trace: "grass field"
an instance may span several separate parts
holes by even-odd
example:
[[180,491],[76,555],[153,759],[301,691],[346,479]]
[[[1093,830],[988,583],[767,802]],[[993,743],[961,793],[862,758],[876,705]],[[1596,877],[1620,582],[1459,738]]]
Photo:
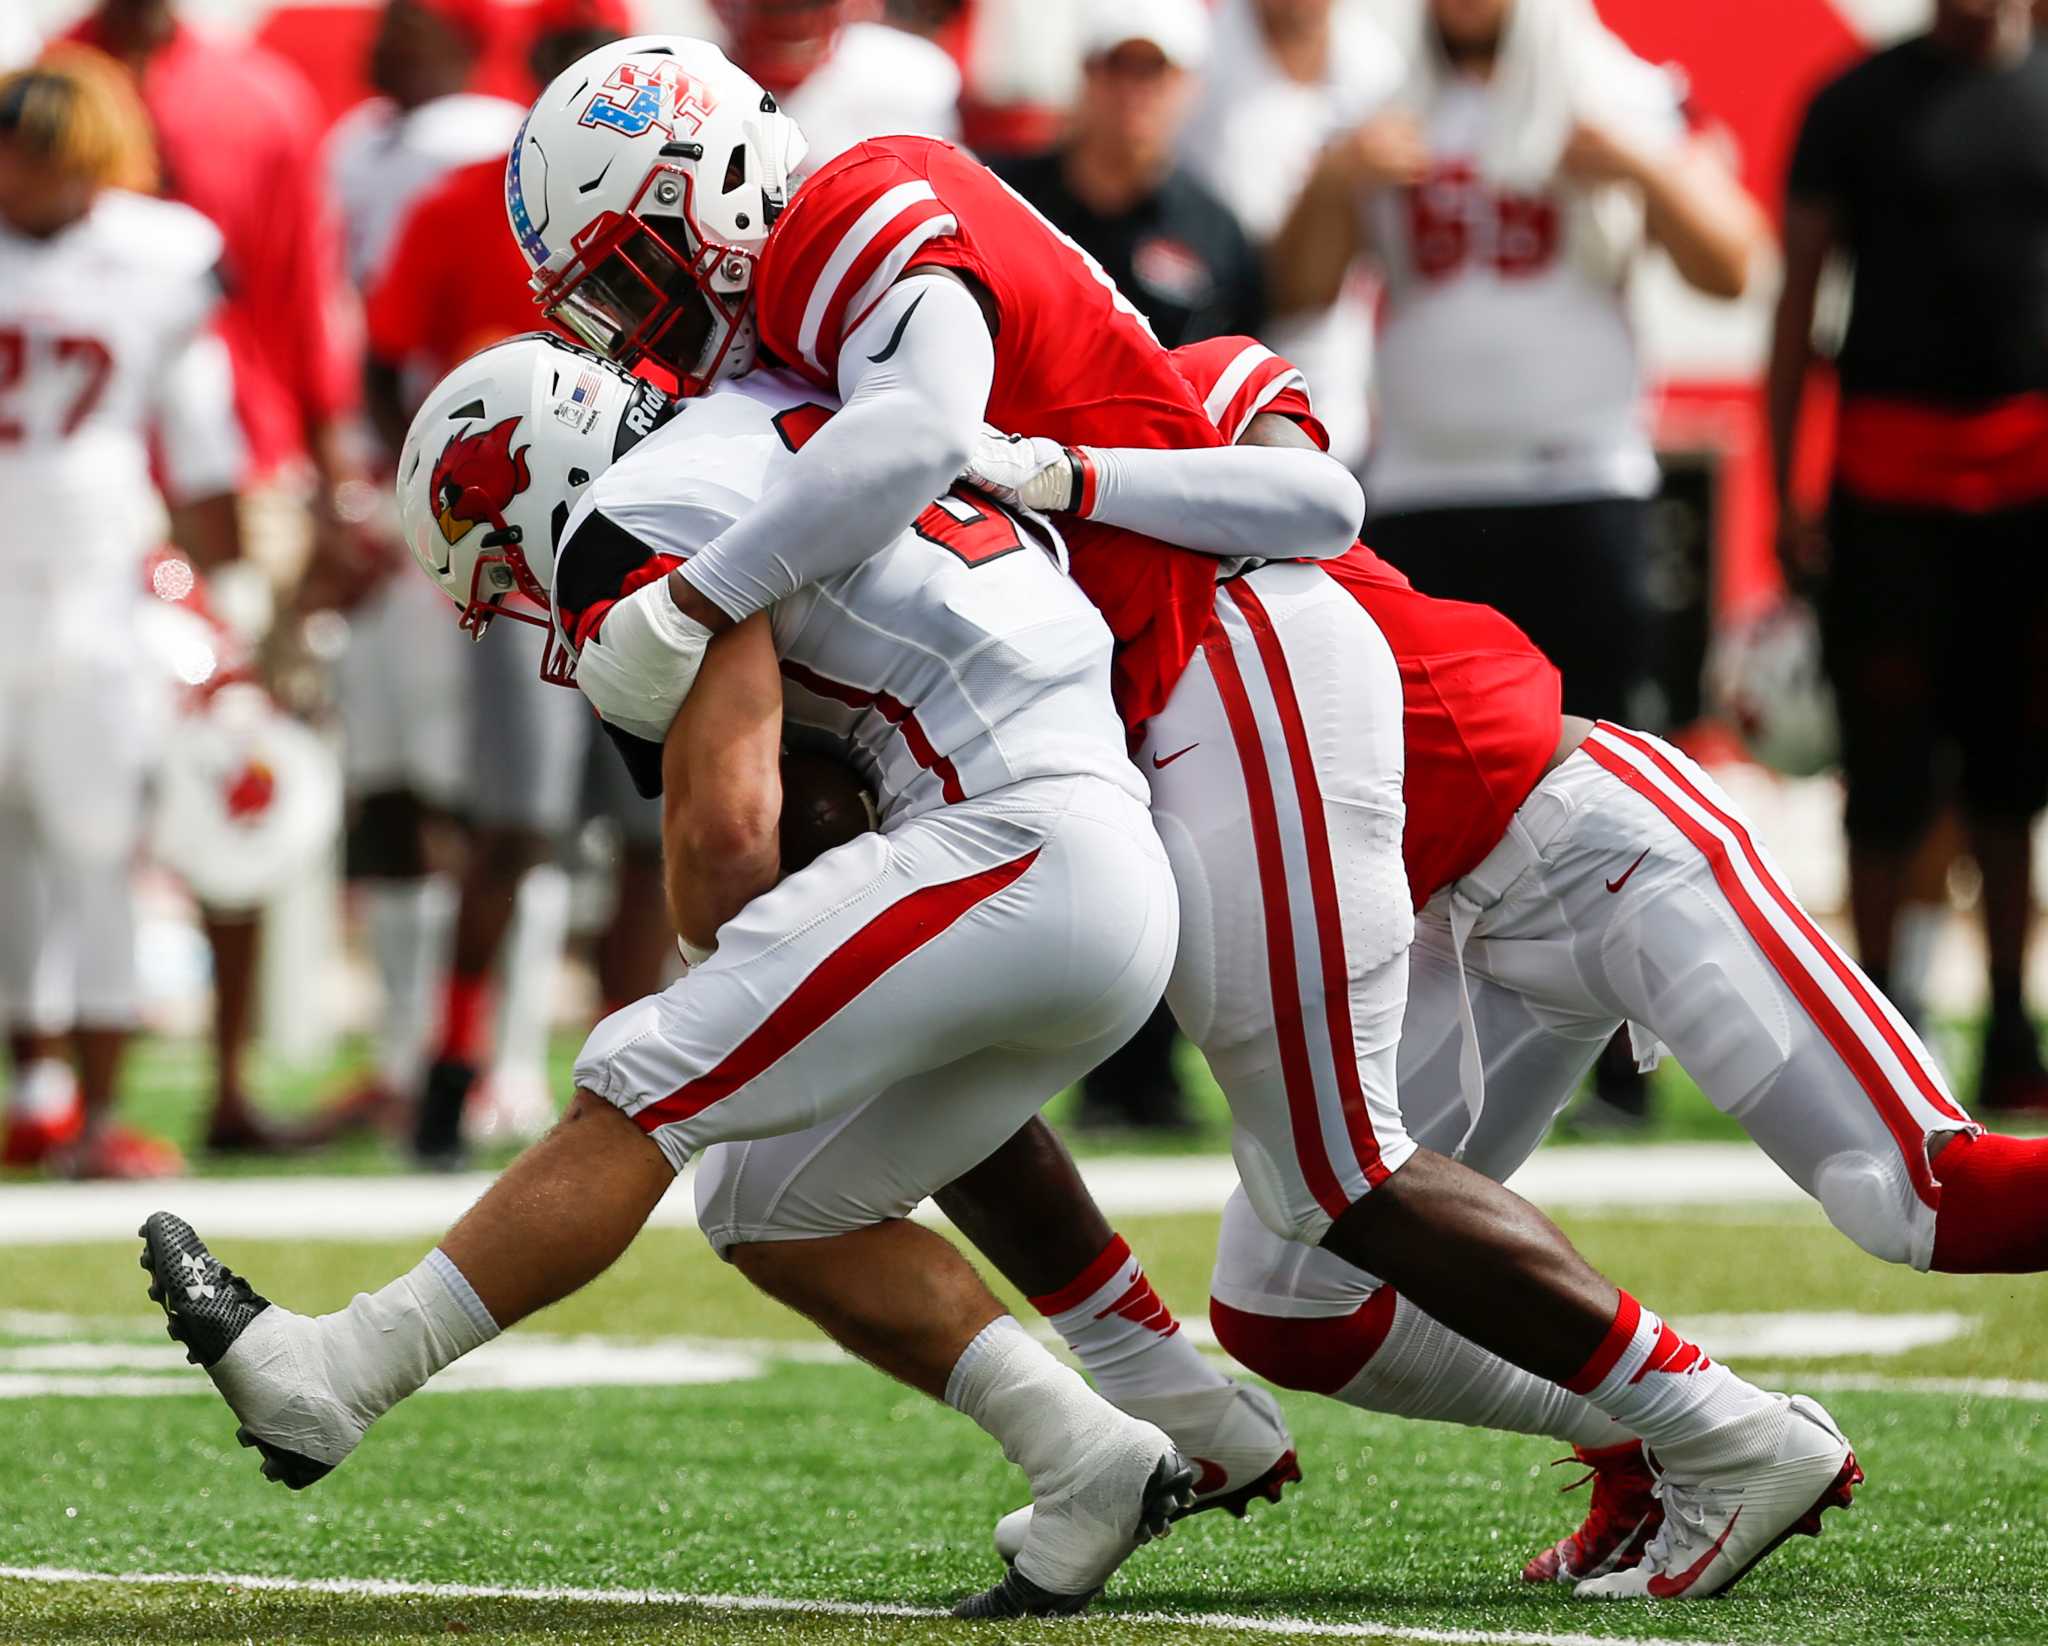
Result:
[[[1773,1366],[1772,1380],[1817,1388],[1856,1442],[1871,1479],[1819,1544],[1797,1540],[1723,1602],[1593,1609],[1515,1578],[1526,1555],[1570,1527],[1585,1500],[1558,1497],[1555,1443],[1383,1420],[1308,1397],[1287,1397],[1308,1480],[1243,1524],[1205,1515],[1132,1561],[1090,1620],[1052,1625],[967,1625],[913,1615],[994,1580],[988,1525],[1021,1498],[1020,1478],[966,1421],[824,1351],[804,1325],[756,1297],[688,1232],[652,1231],[599,1285],[506,1339],[556,1339],[555,1387],[425,1395],[394,1412],[336,1476],[297,1496],[262,1481],[207,1384],[160,1335],[129,1243],[22,1250],[0,1273],[0,1468],[0,1566],[38,1574],[0,1578],[0,1641],[403,1641],[463,1634],[510,1642],[1216,1642],[1325,1634],[1462,1641],[1694,1640],[1750,1644],[2048,1641],[2048,1386],[1990,1382],[2036,1378],[2048,1326],[2048,1288],[2036,1280],[1933,1280],[1880,1266],[1811,1218],[1599,1217],[1567,1220],[1590,1257],[1679,1319],[1761,1311],[1954,1312],[1962,1331],[1904,1354]],[[296,1245],[222,1240],[221,1255],[272,1295],[301,1308],[329,1308],[414,1260],[419,1241]],[[1192,1324],[1200,1321],[1214,1220],[1183,1215],[1123,1222],[1170,1302]],[[49,1581],[55,1572],[237,1575],[289,1585]],[[635,1383],[634,1356],[659,1351],[678,1375]],[[206,1186],[165,1189],[204,1228]]]

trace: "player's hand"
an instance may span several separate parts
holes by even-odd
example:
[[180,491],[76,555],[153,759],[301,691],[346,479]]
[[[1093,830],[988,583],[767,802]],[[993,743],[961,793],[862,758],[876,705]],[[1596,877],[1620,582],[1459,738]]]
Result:
[[368,532],[327,516],[316,514],[311,554],[292,601],[299,613],[352,610],[399,570],[399,555]]
[[1073,508],[1076,479],[1075,466],[1064,446],[1051,439],[1006,435],[984,424],[962,478],[999,501],[1046,513],[1062,512]]
[[1641,182],[1650,164],[1648,157],[1637,147],[1612,130],[1599,124],[1582,120],[1575,124],[1559,160],[1559,173],[1582,183]]
[[1797,508],[1783,507],[1780,512],[1776,546],[1780,568],[1788,588],[1803,596],[1810,595],[1827,577],[1831,557],[1830,548],[1823,524],[1817,517]]
[[1406,112],[1393,111],[1377,115],[1335,140],[1325,152],[1323,167],[1349,186],[1365,189],[1408,186],[1419,182],[1429,167],[1429,152],[1419,123]]

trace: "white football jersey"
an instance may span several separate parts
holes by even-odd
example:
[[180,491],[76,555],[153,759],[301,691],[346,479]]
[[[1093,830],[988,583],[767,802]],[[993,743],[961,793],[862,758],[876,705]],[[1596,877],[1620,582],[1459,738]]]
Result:
[[[772,608],[771,620],[785,680],[785,734],[791,745],[837,754],[873,785],[885,825],[1034,777],[1095,774],[1142,801],[1148,792],[1127,758],[1125,736],[1110,699],[1111,633],[1063,570],[1063,546],[1050,525],[1035,517],[1017,518],[986,498],[957,492],[937,500],[903,536],[854,571],[799,590]],[[588,487],[564,526],[554,588],[558,625],[646,580],[656,556],[686,557],[726,529],[786,473],[791,455],[829,415],[831,402],[791,375],[760,370],[681,408]]]
[[[1596,236],[1587,193],[1561,180],[1525,194],[1495,187],[1482,178],[1478,157],[1488,130],[1491,92],[1484,82],[1459,77],[1445,83],[1424,124],[1431,170],[1417,188],[1379,191],[1368,206],[1372,239],[1383,267],[1387,295],[1376,353],[1375,447],[1368,472],[1368,491],[1377,510],[1652,494],[1659,476],[1643,415],[1641,368],[1621,283],[1586,252]],[[1651,105],[1631,127],[1676,141],[1683,129],[1669,83],[1660,72],[1639,63],[1644,78],[1635,101]]]
[[106,190],[79,221],[47,240],[0,229],[0,499],[0,573],[8,592],[0,608],[48,613],[50,598],[140,593],[139,564],[162,530],[162,506],[152,478],[151,435],[166,428],[189,497],[232,488],[242,459],[229,379],[200,356],[223,354],[209,324],[221,292],[214,271],[222,250],[219,232],[201,215],[180,204]]
[[375,283],[411,205],[454,168],[509,151],[525,111],[507,99],[461,92],[435,99],[404,112],[387,99],[373,99],[342,115],[327,139],[326,168],[342,221],[346,270],[358,290],[368,291]]
[[878,23],[854,22],[842,28],[828,57],[781,102],[803,132],[808,146],[803,168],[809,172],[857,143],[882,135],[912,135],[957,139],[961,77],[955,62],[942,48],[923,38]]

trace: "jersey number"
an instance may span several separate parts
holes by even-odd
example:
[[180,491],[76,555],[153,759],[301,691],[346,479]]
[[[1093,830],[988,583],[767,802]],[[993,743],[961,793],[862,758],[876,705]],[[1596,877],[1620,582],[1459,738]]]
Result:
[[[919,536],[950,553],[970,567],[982,565],[1025,547],[1016,523],[992,501],[955,490],[934,501],[921,512],[913,526]],[[828,421],[831,413],[821,406],[805,402],[775,416],[773,423],[785,446],[792,452],[800,450]]]
[[[21,329],[0,329],[0,401],[16,392],[34,363],[31,357],[46,358],[51,366],[74,373],[79,381],[61,422],[60,433],[68,437],[75,432],[98,403],[112,369],[112,354],[98,339],[81,336],[62,336],[46,341],[40,338],[33,340]],[[30,434],[22,423],[0,411],[0,444],[22,443]]]
[[1409,236],[1418,273],[1429,281],[1447,279],[1469,260],[1487,263],[1503,277],[1529,276],[1544,270],[1556,257],[1559,238],[1558,211],[1547,197],[1496,193],[1481,182],[1470,165],[1458,161],[1438,169],[1405,192]]

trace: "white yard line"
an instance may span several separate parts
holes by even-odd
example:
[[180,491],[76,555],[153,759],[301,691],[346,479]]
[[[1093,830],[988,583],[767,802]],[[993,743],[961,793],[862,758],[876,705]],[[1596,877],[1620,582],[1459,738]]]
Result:
[[[110,1573],[39,1566],[0,1568],[0,1579],[31,1583],[139,1586],[202,1585],[253,1590],[369,1598],[409,1597],[460,1601],[503,1599],[576,1604],[663,1607],[858,1618],[944,1619],[948,1614],[937,1609],[878,1603],[596,1588],[443,1584],[371,1579],[310,1579],[228,1574]],[[1205,1629],[1286,1637],[1421,1641],[1446,1646],[1713,1646],[1717,1643],[1589,1633],[1442,1629],[1373,1622],[1334,1622],[1286,1617],[1204,1614],[1105,1612],[1097,1615],[1105,1623],[1167,1625],[1183,1631]]]
[[[145,1216],[159,1208],[177,1209],[209,1237],[355,1241],[437,1234],[449,1226],[489,1186],[489,1175],[450,1175],[240,1178],[146,1183],[38,1184],[11,1187],[0,1198],[0,1246],[131,1239]],[[1611,1209],[1658,1216],[1676,1209],[1791,1210],[1804,1217],[1812,1203],[1756,1149],[1743,1143],[1571,1146],[1539,1152],[1513,1180],[1517,1190],[1547,1209]],[[1114,1217],[1219,1211],[1237,1181],[1228,1156],[1088,1160],[1083,1173],[1105,1212]],[[694,1228],[694,1195],[686,1183],[668,1195],[650,1220],[654,1226]]]

